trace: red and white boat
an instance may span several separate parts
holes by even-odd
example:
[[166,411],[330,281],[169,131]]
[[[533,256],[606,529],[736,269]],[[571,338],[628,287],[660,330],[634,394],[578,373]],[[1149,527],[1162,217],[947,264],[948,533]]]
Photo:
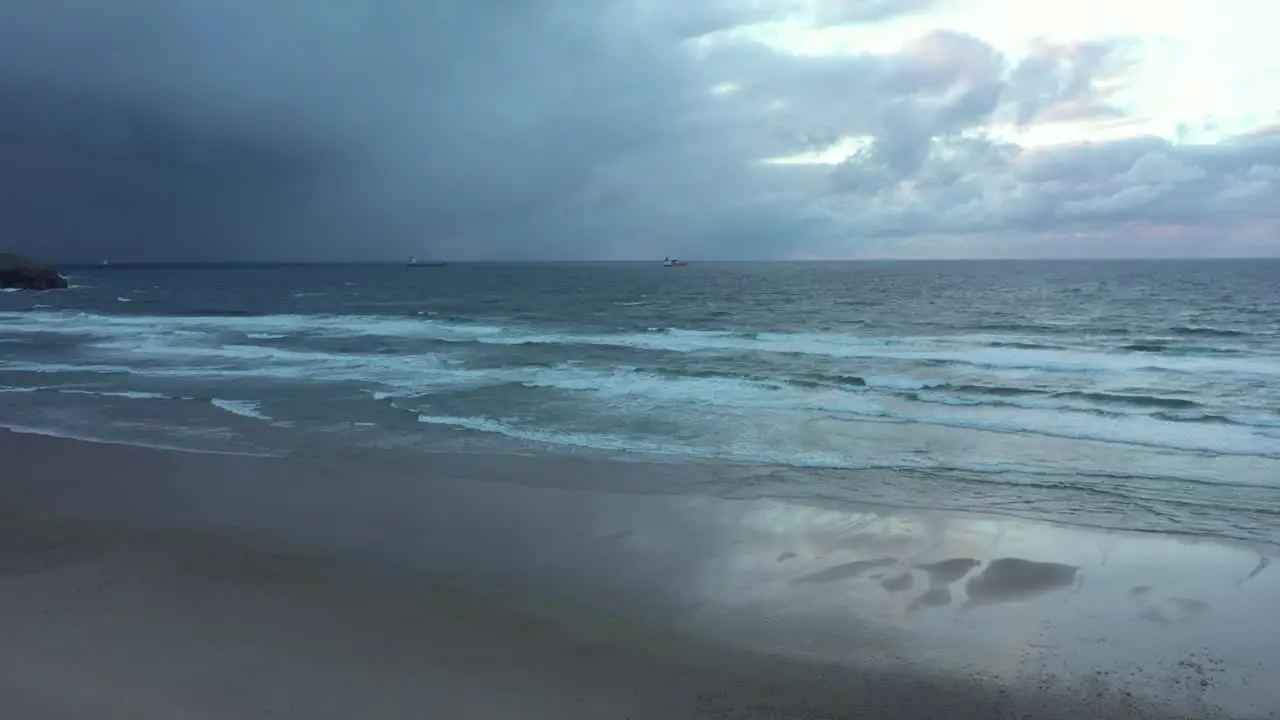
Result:
[[689,263],[668,257],[664,259],[663,267],[680,267],[685,266]]

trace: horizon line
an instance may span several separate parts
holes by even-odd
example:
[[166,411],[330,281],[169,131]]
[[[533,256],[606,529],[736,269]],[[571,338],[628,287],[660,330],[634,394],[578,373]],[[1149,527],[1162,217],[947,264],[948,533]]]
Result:
[[[769,259],[691,259],[685,261],[691,264],[795,264],[842,263],[937,262],[1122,262],[1280,261],[1280,255],[1269,256],[1165,256],[1143,257],[978,257],[965,258],[945,257]],[[40,260],[46,264],[81,267],[112,267],[157,265],[178,266],[405,266],[404,261],[382,260],[144,260],[98,261],[65,259],[67,260]],[[647,259],[477,259],[473,260],[449,260],[446,267],[456,265],[495,265],[512,264],[535,265],[568,264],[661,264],[663,260]]]

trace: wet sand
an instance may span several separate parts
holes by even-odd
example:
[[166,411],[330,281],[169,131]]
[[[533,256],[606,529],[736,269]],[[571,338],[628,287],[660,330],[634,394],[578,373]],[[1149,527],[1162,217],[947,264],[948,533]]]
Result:
[[[375,457],[256,458],[192,454],[0,432],[0,694],[8,717],[19,718],[696,718],[1066,718],[1263,717],[1276,706],[1261,663],[1280,649],[1269,619],[1280,593],[1265,550],[1167,538],[1098,533],[997,519],[583,490],[589,473],[605,487],[611,475],[673,470],[536,458],[442,457],[425,469]],[[558,488],[536,487],[538,474],[557,477]]]

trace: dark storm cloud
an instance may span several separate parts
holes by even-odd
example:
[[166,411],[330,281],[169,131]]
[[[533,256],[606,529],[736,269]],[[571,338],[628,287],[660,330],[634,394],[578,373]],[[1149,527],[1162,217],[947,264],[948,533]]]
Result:
[[[308,259],[393,258],[408,254],[484,258],[639,257],[668,254],[732,257],[846,254],[916,234],[1048,230],[1140,219],[1155,222],[1271,217],[1276,192],[1276,136],[1262,133],[1218,146],[1189,146],[1148,139],[1032,153],[996,139],[989,127],[1002,119],[1027,126],[1073,119],[1129,121],[1116,95],[1136,61],[1132,42],[1040,43],[1014,63],[978,37],[949,31],[928,32],[892,54],[805,56],[782,52],[739,31],[786,16],[821,25],[866,23],[929,10],[928,0],[642,1],[587,3],[570,0],[389,0],[323,3],[312,0],[13,0],[0,4],[0,244],[40,255],[94,258]],[[835,147],[849,137],[864,138],[864,148],[839,167],[768,165],[761,160]]]
[[[354,244],[366,254],[383,246],[399,250],[471,227],[495,227],[481,242],[515,244],[545,239],[512,237],[519,224],[583,183],[594,167],[616,155],[667,141],[679,128],[684,103],[673,34],[621,33],[628,18],[574,13],[574,4],[545,2],[409,2],[345,3],[216,1],[173,3],[156,0],[8,2],[0,14],[0,84],[8,103],[24,111],[4,118],[6,185],[23,186],[23,195],[9,198],[22,211],[7,233],[26,233],[68,248],[91,248],[152,255],[189,245],[189,255],[236,254],[267,245],[279,254],[347,255]],[[717,29],[709,19],[684,21],[668,15],[663,20],[680,31]],[[32,183],[31,167],[45,168]]]

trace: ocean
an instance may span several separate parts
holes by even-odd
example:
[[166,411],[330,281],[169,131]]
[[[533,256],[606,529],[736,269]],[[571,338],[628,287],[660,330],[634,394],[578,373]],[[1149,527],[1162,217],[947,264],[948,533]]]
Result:
[[207,452],[305,455],[320,448],[392,453],[428,465],[437,453],[569,454],[723,470],[634,490],[798,502],[972,511],[1094,527],[1279,543],[1280,532],[1280,261],[976,262],[710,263],[663,269],[660,263],[457,264],[433,269],[390,266],[125,266],[64,268],[74,287],[66,291],[0,293],[0,426],[55,435]]

